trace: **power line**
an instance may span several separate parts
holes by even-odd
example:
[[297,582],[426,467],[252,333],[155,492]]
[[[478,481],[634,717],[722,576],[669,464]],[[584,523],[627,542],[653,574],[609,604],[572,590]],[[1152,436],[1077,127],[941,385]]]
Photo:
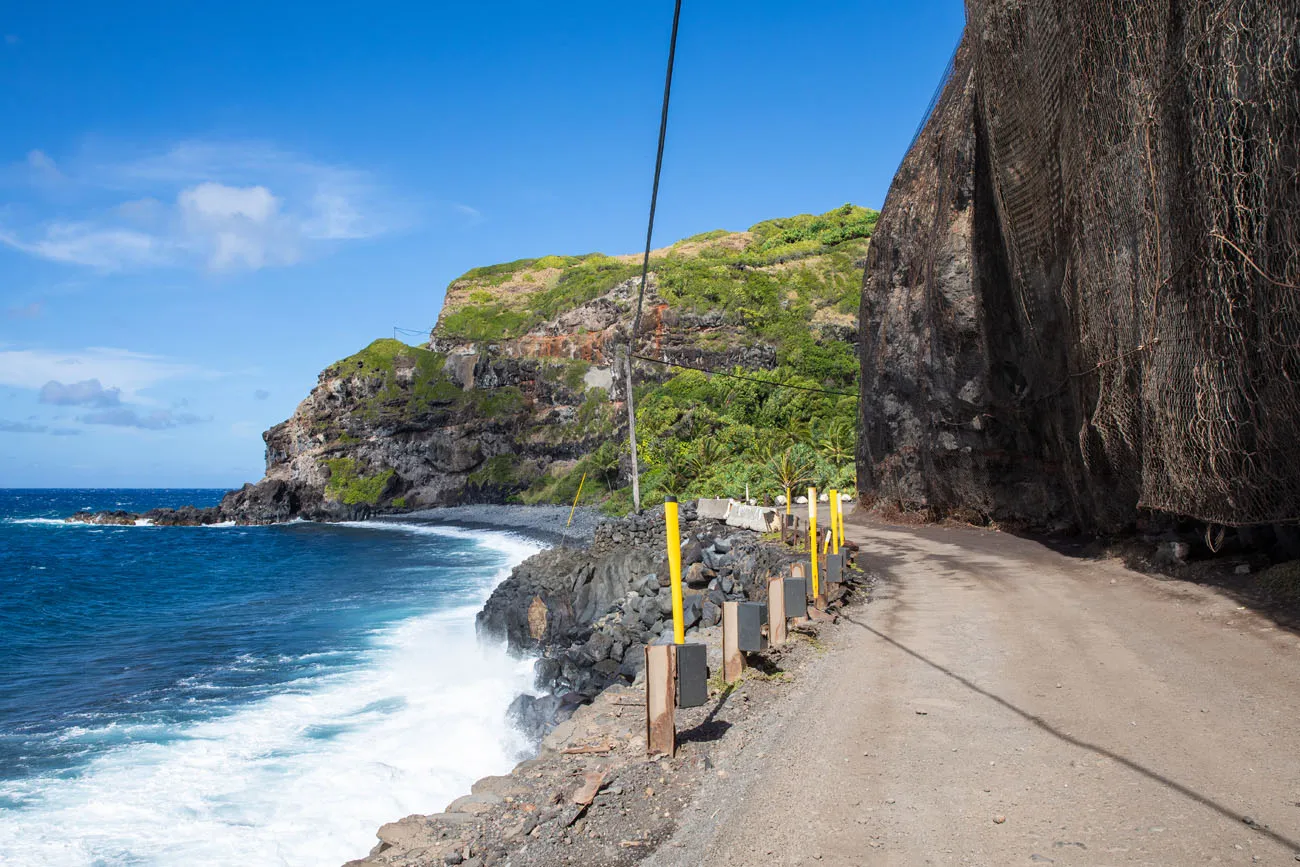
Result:
[[670,361],[632,354],[630,358],[661,365],[691,370],[708,374],[752,382],[776,388],[785,388],[844,397],[858,398],[858,394],[854,393],[837,391],[808,386],[777,382],[735,373],[727,372]]
[[671,89],[682,0],[676,0],[671,33],[662,106],[655,167],[640,285],[635,313],[628,346],[629,357],[626,371],[627,387],[626,402],[629,420],[629,442],[631,458],[634,510],[640,512],[639,466],[637,453],[631,357],[635,350],[644,299],[652,241],[655,212],[660,181],[669,111]]

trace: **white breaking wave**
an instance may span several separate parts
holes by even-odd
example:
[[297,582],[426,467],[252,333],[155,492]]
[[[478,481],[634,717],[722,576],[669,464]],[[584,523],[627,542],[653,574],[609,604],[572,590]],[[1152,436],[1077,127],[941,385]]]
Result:
[[517,694],[531,689],[532,660],[510,658],[502,648],[480,646],[474,632],[474,615],[492,588],[540,545],[503,533],[361,521],[357,526],[475,539],[502,555],[501,566],[484,575],[475,604],[415,617],[377,633],[363,667],[314,678],[307,690],[277,695],[243,706],[226,716],[183,727],[169,743],[131,743],[97,756],[75,777],[40,777],[0,784],[0,803],[23,803],[17,809],[0,808],[0,865],[157,865],[331,867],[366,854],[375,844],[378,825],[412,814],[438,812],[480,776],[507,772],[526,743],[505,723],[505,709]]

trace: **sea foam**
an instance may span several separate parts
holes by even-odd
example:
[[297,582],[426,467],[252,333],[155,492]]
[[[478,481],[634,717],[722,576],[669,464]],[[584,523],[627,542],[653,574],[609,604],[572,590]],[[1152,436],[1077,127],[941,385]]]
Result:
[[285,690],[222,715],[166,733],[80,730],[65,733],[78,739],[122,738],[123,744],[97,756],[74,775],[60,774],[0,783],[0,865],[334,865],[363,856],[373,847],[378,826],[409,814],[438,812],[480,776],[508,771],[526,745],[504,720],[509,701],[531,687],[531,662],[477,643],[473,619],[484,598],[518,561],[539,549],[537,544],[502,533],[365,521],[365,528],[472,538],[504,555],[505,566],[486,573],[458,607],[410,618],[376,633],[360,665],[295,682]]

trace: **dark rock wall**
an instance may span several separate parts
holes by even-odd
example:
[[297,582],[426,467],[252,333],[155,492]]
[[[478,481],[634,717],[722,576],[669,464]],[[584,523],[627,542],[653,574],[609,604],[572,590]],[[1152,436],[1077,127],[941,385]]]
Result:
[[864,496],[886,506],[1047,528],[1121,529],[1147,509],[1219,523],[1243,524],[1300,520],[1300,461],[1291,445],[1300,429],[1300,171],[1300,8],[1293,4],[1216,4],[1198,0],[1067,2],[1063,0],[970,0],[966,33],[936,107],[895,177],[869,254],[860,316],[862,376],[859,485]]

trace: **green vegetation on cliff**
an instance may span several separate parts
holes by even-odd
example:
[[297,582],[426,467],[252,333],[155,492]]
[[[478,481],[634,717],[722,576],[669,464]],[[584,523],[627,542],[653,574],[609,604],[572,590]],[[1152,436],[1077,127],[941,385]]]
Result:
[[[758,338],[781,342],[806,330],[813,314],[825,308],[846,316],[855,316],[860,292],[861,264],[879,212],[851,204],[820,215],[802,215],[758,223],[745,232],[709,231],[681,241],[652,255],[651,270],[662,297],[672,305],[696,311],[720,311]],[[476,341],[516,338],[563,311],[591,300],[639,274],[640,260],[634,256],[612,257],[596,253],[583,256],[550,256],[473,269],[451,284],[437,330],[443,338]]]
[[[753,497],[772,499],[784,491],[772,466],[785,453],[807,466],[805,484],[853,490],[852,433],[858,405],[855,398],[775,386],[685,370],[664,383],[643,388],[637,405],[639,459],[643,475],[643,489],[655,500],[669,493],[680,497],[713,496],[744,497],[747,489]],[[787,368],[761,373],[762,379],[786,385],[820,387],[818,383]]]
[[364,504],[369,505],[376,505],[395,472],[391,469],[368,475],[364,475],[358,462],[350,457],[328,459],[323,462],[330,470],[330,475],[325,491],[327,498],[348,505]]
[[[708,231],[656,251],[651,264],[658,299],[668,306],[667,339],[716,357],[775,358],[775,369],[734,369],[761,382],[685,370],[646,369],[636,394],[643,503],[659,503],[665,495],[754,497],[767,500],[806,484],[852,490],[858,363],[853,343],[863,264],[878,214],[847,204],[825,214],[764,221],[744,232]],[[581,502],[619,513],[630,507],[625,407],[595,383],[609,383],[608,360],[597,372],[590,361],[550,355],[578,353],[599,359],[607,349],[579,325],[552,326],[501,352],[479,345],[477,360],[382,339],[327,369],[326,376],[348,380],[330,393],[341,400],[343,412],[322,413],[328,498],[340,502],[404,506],[424,482],[363,468],[383,466],[383,441],[404,442],[406,461],[420,437],[442,431],[439,449],[459,449],[464,472],[460,496],[541,503],[572,502],[585,474]],[[548,256],[473,269],[451,285],[435,335],[445,346],[516,338],[638,276],[640,257]],[[630,302],[625,293],[612,298],[620,320]]]
[[441,354],[410,346],[395,339],[379,339],[357,353],[338,362],[326,371],[325,376],[347,376],[367,380],[373,392],[361,398],[350,411],[357,417],[371,422],[400,421],[416,417],[437,407],[449,405],[463,399],[463,391],[449,380],[444,372],[445,357]]

